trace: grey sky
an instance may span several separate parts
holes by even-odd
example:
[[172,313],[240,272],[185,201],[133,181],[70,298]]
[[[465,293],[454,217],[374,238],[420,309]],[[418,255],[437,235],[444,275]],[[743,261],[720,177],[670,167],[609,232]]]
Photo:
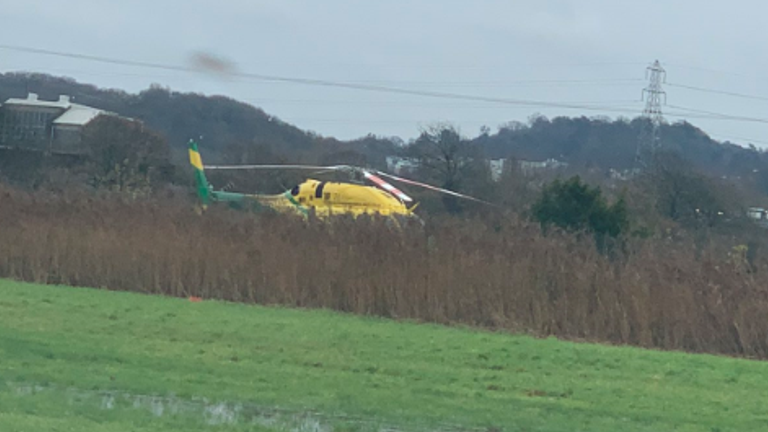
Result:
[[[689,120],[717,138],[743,143],[742,136],[768,147],[768,122],[748,122],[708,118],[681,108],[768,120],[768,31],[765,24],[768,3],[759,0],[722,2],[716,5],[694,0],[672,0],[652,2],[608,0],[489,1],[413,0],[361,1],[153,0],[114,1],[94,0],[0,0],[0,43],[140,61],[184,65],[193,51],[204,51],[234,62],[239,72],[322,79],[490,97],[594,105],[595,111],[471,102],[234,78],[223,79],[205,74],[120,66],[0,50],[0,72],[27,70],[69,76],[84,82],[136,92],[155,82],[182,91],[227,95],[260,107],[290,123],[326,135],[349,139],[369,133],[410,138],[417,135],[420,127],[435,121],[454,121],[466,135],[475,136],[482,124],[492,128],[511,120],[525,121],[534,111],[546,115],[631,116],[642,111],[640,99],[646,65],[658,58],[667,70],[668,113],[691,113]],[[767,98],[759,100],[684,89],[673,83]]]

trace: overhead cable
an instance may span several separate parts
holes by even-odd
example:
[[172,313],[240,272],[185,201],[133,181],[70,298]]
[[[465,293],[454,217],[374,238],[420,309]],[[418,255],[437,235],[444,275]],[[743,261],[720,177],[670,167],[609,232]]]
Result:
[[768,97],[758,96],[739,93],[728,91],[712,89],[694,86],[680,84],[668,83],[665,84],[671,87],[675,87],[702,92],[725,95],[730,96],[756,100],[768,101]]

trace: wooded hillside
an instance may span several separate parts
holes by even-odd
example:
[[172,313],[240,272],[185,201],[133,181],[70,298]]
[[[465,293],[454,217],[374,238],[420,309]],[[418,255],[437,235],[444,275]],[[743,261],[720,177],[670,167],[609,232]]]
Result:
[[[0,73],[0,101],[12,97],[25,97],[28,92],[38,93],[41,99],[55,99],[62,94],[70,95],[79,103],[111,111],[140,120],[166,137],[179,162],[183,160],[186,143],[191,138],[202,138],[208,161],[276,162],[281,161],[323,163],[344,163],[365,164],[383,168],[385,156],[403,153],[403,140],[369,135],[353,141],[341,141],[331,137],[323,137],[288,124],[256,107],[227,97],[177,92],[156,85],[137,94],[111,89],[102,89],[67,78],[31,73]],[[633,167],[637,143],[646,121],[642,118],[614,120],[596,117],[558,117],[551,119],[534,114],[528,122],[511,121],[493,133],[487,132],[475,137],[467,137],[489,158],[509,158],[538,161],[552,158],[568,163],[577,170],[592,168],[621,170]],[[749,176],[762,178],[768,193],[768,155],[752,146],[744,147],[732,143],[715,141],[692,124],[681,122],[662,126],[660,135],[663,148],[678,152],[696,168],[710,175],[734,177]]]

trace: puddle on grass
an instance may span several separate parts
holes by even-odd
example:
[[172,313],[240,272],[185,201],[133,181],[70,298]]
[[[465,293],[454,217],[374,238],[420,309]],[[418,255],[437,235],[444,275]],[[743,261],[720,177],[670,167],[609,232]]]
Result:
[[[292,432],[334,432],[331,423],[344,420],[344,416],[334,417],[324,417],[314,413],[306,412],[299,413],[275,408],[266,408],[249,404],[211,401],[205,398],[184,399],[171,396],[140,395],[123,392],[101,391],[92,391],[74,388],[57,388],[52,386],[6,383],[19,396],[30,396],[41,393],[63,392],[68,404],[98,407],[103,410],[111,410],[117,408],[141,410],[148,412],[157,417],[168,416],[198,417],[208,425],[247,424],[255,424],[274,427]],[[372,427],[365,430],[384,431],[397,431],[392,428]],[[359,423],[353,419],[352,423]]]
[[196,417],[209,425],[246,424],[256,424],[292,432],[333,432],[333,424],[355,425],[359,430],[383,432],[401,432],[396,428],[383,426],[378,422],[366,419],[357,419],[342,415],[332,416],[311,412],[294,412],[277,408],[267,408],[253,404],[211,401],[205,398],[184,399],[171,396],[140,395],[123,392],[88,390],[31,384],[23,384],[7,382],[7,386],[19,396],[24,397],[48,393],[63,393],[68,404],[97,407],[103,410],[124,409],[133,409],[148,412],[157,417],[170,416]]
[[[350,416],[341,414],[327,414],[309,411],[296,411],[247,403],[214,401],[200,397],[186,399],[173,396],[145,395],[102,390],[88,390],[70,387],[12,382],[6,382],[7,388],[21,397],[33,396],[37,394],[51,394],[62,393],[68,404],[75,405],[97,407],[102,410],[125,409],[132,409],[151,413],[154,417],[171,416],[180,416],[188,418],[196,418],[209,425],[244,425],[255,424],[288,432],[334,432],[334,425],[341,426],[343,430],[352,430],[370,432],[405,432],[401,428],[388,425],[374,419]],[[444,424],[440,426],[415,426],[414,430],[425,432],[485,432],[489,430],[502,430],[498,428],[470,428]]]

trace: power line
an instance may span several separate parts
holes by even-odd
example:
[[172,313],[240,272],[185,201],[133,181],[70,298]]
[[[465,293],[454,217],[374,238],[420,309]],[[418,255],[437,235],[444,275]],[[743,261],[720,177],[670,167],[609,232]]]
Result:
[[636,83],[643,80],[636,78],[605,78],[603,79],[544,79],[522,80],[473,81],[445,81],[423,80],[350,80],[345,82],[353,84],[418,85],[447,86],[505,86],[528,85],[546,85],[599,84],[603,85],[610,84],[623,84]]
[[[344,82],[352,84],[412,85],[446,87],[491,87],[524,86],[550,86],[573,85],[630,85],[643,80],[638,78],[603,78],[601,79],[542,79],[520,80],[462,81],[407,80],[348,80]],[[141,77],[154,78],[162,78],[170,76],[157,73],[138,73],[107,71],[99,71],[65,68],[51,68],[47,67],[46,70],[61,73],[72,73],[101,76]],[[190,68],[187,72],[197,72],[197,69]]]
[[698,118],[722,119],[729,120],[735,120],[749,122],[768,123],[768,119],[764,118],[758,118],[742,116],[738,116],[720,113],[711,111],[696,109],[689,108],[673,105],[667,105],[673,108],[696,113],[706,114],[706,117],[699,116]]
[[696,91],[717,94],[726,95],[730,96],[756,100],[768,101],[768,97],[750,95],[739,93],[727,91],[706,88],[686,85],[680,84],[668,83],[669,86],[674,87],[682,88]]
[[707,72],[713,74],[730,76],[734,77],[754,79],[759,79],[755,76],[751,76],[739,73],[703,67],[699,66],[679,64],[680,63],[666,63],[667,66],[669,66],[692,70]]
[[[496,108],[487,104],[469,104],[465,103],[449,104],[441,101],[427,102],[383,100],[327,99],[294,99],[272,98],[240,98],[241,100],[257,104],[305,104],[328,105],[336,105],[361,104],[373,106],[441,107],[452,107],[475,108],[479,109],[488,108]],[[603,108],[635,106],[640,101],[627,99],[627,100],[582,101],[572,101],[567,103],[576,103],[582,105],[594,105]]]
[[[478,96],[458,93],[409,89],[379,85],[317,79],[279,76],[253,73],[231,72],[230,76],[263,81],[341,88],[356,90],[444,99],[490,103],[509,105],[603,112],[630,114],[636,114],[634,109],[578,103],[557,102]],[[192,67],[177,65],[118,59],[114,58],[10,45],[0,44],[0,49],[36,54],[68,58],[110,64],[189,73],[197,73],[200,69]],[[768,120],[717,114],[711,117],[698,117],[739,121],[768,122]],[[693,116],[680,113],[666,113],[670,117],[688,118]]]
[[501,64],[485,63],[481,65],[464,63],[460,64],[451,64],[407,65],[386,63],[376,64],[367,63],[365,64],[358,64],[340,63],[334,64],[340,67],[360,66],[378,69],[463,69],[485,69],[492,68],[529,67],[598,67],[603,68],[611,66],[633,66],[644,65],[647,63],[635,61],[631,62],[621,61],[596,61],[594,62],[516,62],[512,64]]
[[[229,75],[245,78],[274,82],[279,82],[370,91],[426,97],[495,103],[514,105],[571,109],[593,111],[604,111],[611,110],[596,106],[589,106],[576,104],[547,102],[532,100],[500,98],[479,96],[445,92],[406,89],[402,88],[368,84],[358,84],[347,82],[305,78],[289,77],[251,73],[231,72]],[[4,49],[46,55],[128,66],[132,66],[184,72],[199,72],[196,68],[181,66],[119,59],[25,47],[0,44],[0,49]],[[630,114],[635,111],[625,110]]]
[[0,49],[4,49],[13,51],[37,54],[53,56],[76,59],[105,63],[129,66],[145,67],[158,69],[187,72],[194,72],[195,69],[188,67],[137,61],[123,60],[105,57],[65,52],[41,49],[28,47],[0,44]]

